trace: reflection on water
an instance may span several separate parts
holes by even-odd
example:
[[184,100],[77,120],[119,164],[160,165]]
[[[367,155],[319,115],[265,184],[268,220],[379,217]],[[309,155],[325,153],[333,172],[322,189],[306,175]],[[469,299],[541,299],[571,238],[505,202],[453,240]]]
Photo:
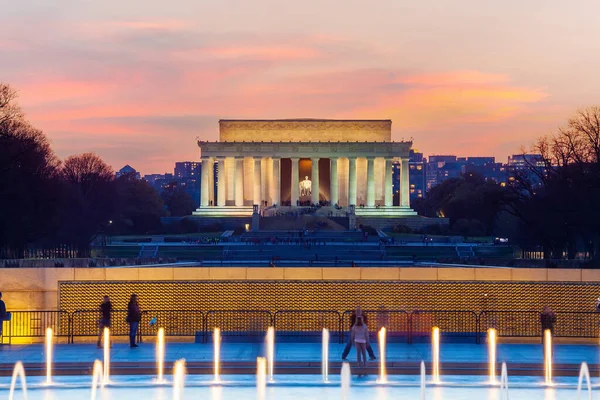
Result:
[[[289,400],[339,399],[341,395],[341,390],[339,386],[317,387],[295,386],[283,387],[275,387],[271,386],[266,389],[266,397],[270,399]],[[366,386],[355,386],[351,388],[348,400],[366,400],[370,399],[383,400],[418,400],[420,396],[420,388],[416,386],[412,387],[382,387],[378,385]],[[502,400],[500,388],[461,388],[435,387],[427,387],[426,400]],[[248,386],[244,387],[229,387],[205,386],[204,387],[186,388],[184,399],[237,400],[256,399],[256,388]],[[122,388],[108,387],[106,393],[105,400],[139,399],[171,400],[172,395],[169,387],[149,387],[145,386],[136,388]],[[577,391],[572,389],[540,388],[525,389],[513,388],[510,392],[510,400],[577,400]],[[80,400],[89,398],[89,389],[71,389],[41,388],[28,391],[28,400]],[[0,399],[5,398],[6,392],[0,390]]]

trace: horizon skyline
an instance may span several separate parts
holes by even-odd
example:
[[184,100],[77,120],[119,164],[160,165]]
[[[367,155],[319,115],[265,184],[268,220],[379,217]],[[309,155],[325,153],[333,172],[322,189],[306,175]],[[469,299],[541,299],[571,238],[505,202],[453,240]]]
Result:
[[418,4],[385,0],[373,6],[350,0],[341,6],[334,0],[310,0],[301,4],[282,4],[276,0],[201,2],[178,0],[169,4],[155,0],[107,1],[102,3],[26,0],[5,4],[0,20],[0,77],[19,92],[19,102],[32,124],[46,133],[59,158],[90,151],[104,159],[116,171],[128,163],[150,174],[171,169],[177,159],[200,161],[195,139],[217,140],[219,119],[287,119],[294,117],[341,119],[392,119],[392,140],[413,139],[413,146],[424,154],[490,155],[500,161],[529,148],[536,138],[556,131],[580,108],[598,104],[599,81],[592,79],[600,64],[600,54],[589,51],[589,43],[600,36],[600,26],[594,22],[600,3],[584,0],[577,7],[555,0],[539,4],[509,0],[505,2],[466,0],[460,7],[437,0],[426,0]]

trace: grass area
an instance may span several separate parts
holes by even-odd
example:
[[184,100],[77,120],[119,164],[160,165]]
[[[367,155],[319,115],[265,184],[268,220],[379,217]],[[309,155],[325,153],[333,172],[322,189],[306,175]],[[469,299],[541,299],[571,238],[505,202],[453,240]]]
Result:
[[119,235],[111,236],[110,238],[112,242],[138,243],[151,242],[153,238],[157,238],[184,239],[189,238],[220,237],[223,232],[204,232],[202,233],[176,234],[152,235]]

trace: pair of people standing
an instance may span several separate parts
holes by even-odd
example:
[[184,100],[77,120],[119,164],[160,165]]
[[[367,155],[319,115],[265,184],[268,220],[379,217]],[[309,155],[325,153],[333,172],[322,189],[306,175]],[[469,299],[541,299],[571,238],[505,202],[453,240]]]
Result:
[[350,323],[351,327],[350,336],[342,354],[342,360],[346,360],[352,346],[354,344],[357,351],[357,361],[359,365],[366,366],[366,352],[368,352],[370,361],[376,360],[376,358],[372,348],[369,342],[369,333],[367,323],[367,316],[363,314],[361,308],[357,307],[352,313],[350,317]]
[[[132,293],[128,305],[126,321],[130,325],[129,337],[130,347],[135,348],[139,347],[136,343],[136,338],[142,314],[138,301],[137,295]],[[102,347],[102,337],[104,328],[110,328],[111,324],[112,304],[108,296],[104,296],[103,302],[100,305],[100,315],[99,326],[100,330],[97,345],[98,349]]]

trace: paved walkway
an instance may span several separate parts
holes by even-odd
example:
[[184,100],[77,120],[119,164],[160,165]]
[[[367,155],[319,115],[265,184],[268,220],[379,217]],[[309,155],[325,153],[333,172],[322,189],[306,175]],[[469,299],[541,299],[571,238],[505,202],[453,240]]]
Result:
[[[487,363],[487,346],[483,344],[443,344],[440,351],[440,362]],[[580,364],[583,360],[589,364],[600,364],[600,347],[593,345],[554,345],[554,364]],[[276,346],[276,361],[289,362],[319,362],[321,358],[321,346],[317,343],[281,343]],[[497,356],[498,362],[517,363],[542,363],[542,344],[502,344],[498,346]],[[59,344],[55,346],[54,363],[87,362],[102,358],[102,350],[91,344]],[[166,349],[166,360],[170,362],[184,357],[189,362],[204,362],[211,361],[213,356],[213,344],[169,343]],[[44,346],[40,344],[4,346],[0,347],[0,364],[11,364],[20,360],[27,363],[41,363],[45,361]],[[408,362],[431,361],[431,347],[427,344],[389,344],[387,351],[388,362]],[[226,362],[254,362],[257,356],[264,356],[264,345],[255,343],[223,343],[220,357]],[[110,357],[113,362],[152,362],[155,358],[155,347],[153,342],[142,343],[138,349],[131,349],[125,344],[118,343],[113,346]],[[330,361],[338,361],[345,345],[334,343],[330,345]],[[352,349],[348,360],[355,361],[355,353]],[[373,344],[374,350],[378,356],[377,344]]]

